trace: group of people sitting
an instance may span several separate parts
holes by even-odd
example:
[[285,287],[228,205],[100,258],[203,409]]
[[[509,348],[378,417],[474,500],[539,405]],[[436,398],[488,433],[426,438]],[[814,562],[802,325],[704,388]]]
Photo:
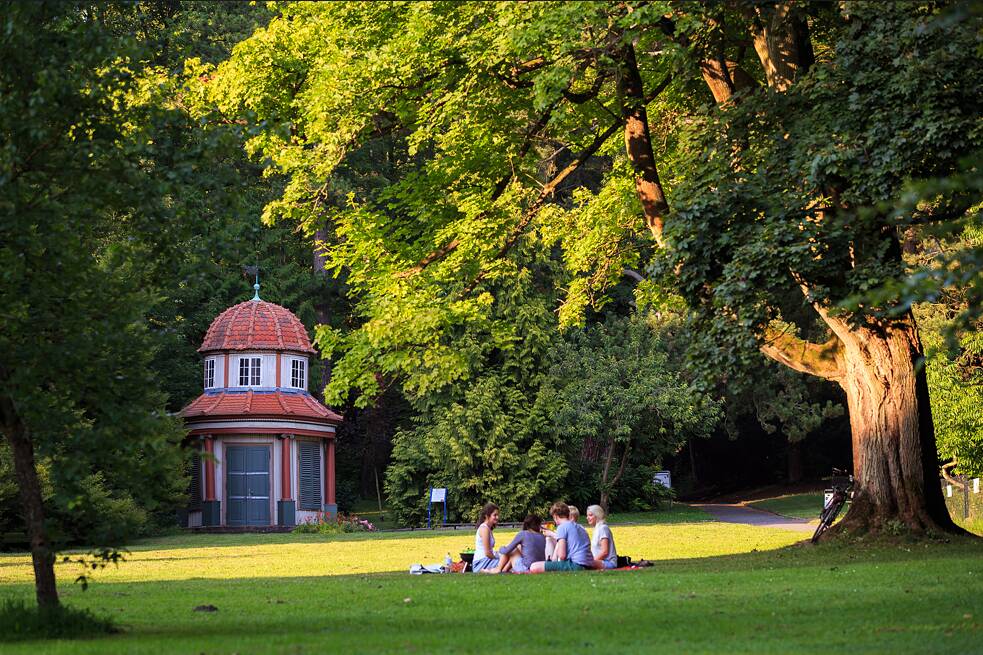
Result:
[[542,518],[532,513],[524,520],[522,529],[509,544],[496,551],[493,532],[499,522],[499,508],[493,503],[486,504],[481,510],[475,541],[475,552],[472,564],[473,572],[490,573],[534,573],[616,568],[618,559],[613,536],[606,522],[606,514],[600,506],[592,505],[587,508],[587,522],[594,529],[591,537],[579,523],[579,509],[559,501],[551,506],[550,513],[556,526],[555,532],[543,529]]

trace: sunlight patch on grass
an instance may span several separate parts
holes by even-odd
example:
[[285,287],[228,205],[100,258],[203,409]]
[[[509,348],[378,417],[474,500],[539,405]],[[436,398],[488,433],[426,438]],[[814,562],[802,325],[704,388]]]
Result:
[[[93,572],[92,582],[129,582],[165,580],[299,577],[407,571],[412,563],[441,563],[448,552],[457,560],[461,551],[473,544],[473,534],[463,532],[386,535],[368,535],[356,540],[312,535],[228,535],[234,543],[227,546],[215,545],[223,535],[208,535],[207,542],[212,545],[198,547],[193,545],[194,537],[183,536],[184,546],[168,545],[167,539],[159,550],[151,542],[132,552],[126,561],[118,567]],[[619,553],[638,559],[660,560],[695,558],[777,549],[803,539],[800,533],[707,522],[664,525],[633,525],[613,526],[613,532]],[[0,556],[0,583],[30,583],[33,574],[29,556],[25,555]],[[63,580],[73,579],[78,572],[73,565],[59,564],[57,576]],[[504,546],[514,535],[516,530],[496,531],[496,543]]]

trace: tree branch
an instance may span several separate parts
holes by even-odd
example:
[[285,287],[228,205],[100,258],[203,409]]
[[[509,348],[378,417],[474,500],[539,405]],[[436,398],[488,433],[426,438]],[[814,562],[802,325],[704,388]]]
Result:
[[965,483],[951,476],[950,471],[958,465],[958,461],[954,460],[945,464],[940,469],[942,477],[950,484],[960,489],[965,489]]
[[[431,264],[445,257],[456,249],[460,244],[459,239],[455,238],[446,244],[430,252],[414,266],[397,274],[397,278],[408,278],[422,271]],[[527,133],[517,155],[518,160],[523,159],[531,147],[533,138],[546,127],[559,100],[558,100],[547,108],[535,124]],[[499,180],[492,192],[489,203],[494,203],[501,195],[515,177],[513,169]]]
[[616,474],[609,484],[610,487],[614,487],[623,475],[630,450],[630,443],[625,443],[624,449],[619,467]]
[[761,352],[770,358],[795,370],[830,380],[836,380],[843,377],[845,373],[842,351],[842,341],[835,335],[823,344],[816,344],[784,332],[772,331],[766,334],[767,341],[760,348]]
[[[606,130],[595,138],[593,142],[585,149],[576,155],[574,159],[542,188],[537,198],[526,210],[495,257],[495,259],[500,259],[513,247],[547,199],[553,195],[559,185],[600,149],[600,148],[621,126],[623,122],[619,119]],[[485,276],[487,271],[482,271],[476,277],[464,290],[465,294],[470,293]]]
[[[627,45],[623,53],[623,74],[619,82],[619,96],[623,98],[622,116],[625,124],[625,136],[626,152],[635,172],[636,192],[641,202],[646,223],[657,242],[662,245],[664,217],[669,208],[657,171],[651,141],[642,80],[639,71],[633,46]],[[665,81],[659,86],[664,89],[669,82]]]

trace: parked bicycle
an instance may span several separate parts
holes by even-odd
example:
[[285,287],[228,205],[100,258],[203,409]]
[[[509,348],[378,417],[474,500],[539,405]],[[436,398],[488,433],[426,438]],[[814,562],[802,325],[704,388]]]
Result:
[[834,468],[831,480],[832,494],[822,511],[820,517],[820,522],[811,539],[812,543],[816,543],[819,538],[834,522],[845,504],[853,495],[853,476]]

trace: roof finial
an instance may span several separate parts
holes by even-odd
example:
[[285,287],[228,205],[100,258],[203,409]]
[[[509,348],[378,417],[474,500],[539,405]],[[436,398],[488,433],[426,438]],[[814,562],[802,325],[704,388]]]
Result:
[[258,267],[257,265],[256,280],[253,286],[255,292],[252,301],[260,301],[259,291],[260,287],[259,278]]

